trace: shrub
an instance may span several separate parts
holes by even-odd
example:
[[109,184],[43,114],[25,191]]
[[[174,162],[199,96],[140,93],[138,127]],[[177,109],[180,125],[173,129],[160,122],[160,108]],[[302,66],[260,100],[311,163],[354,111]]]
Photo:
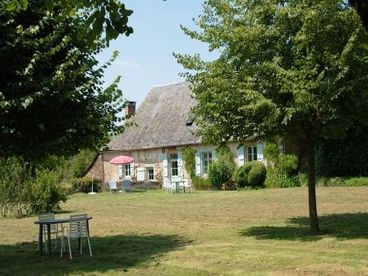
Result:
[[252,165],[252,162],[248,162],[238,168],[235,178],[235,183],[236,181],[237,188],[243,188],[247,186],[249,186],[248,183],[248,175]]
[[273,164],[277,162],[278,157],[280,153],[279,148],[276,142],[268,142],[265,144],[264,151],[264,155],[267,161],[272,163]]
[[92,162],[96,156],[96,152],[92,150],[88,149],[84,150],[82,150],[76,155],[69,159],[69,170],[71,173],[72,177],[82,177],[86,171],[88,167]]
[[239,167],[239,168],[236,174],[235,181],[238,188],[251,187],[258,187],[262,186],[265,180],[266,176],[266,169],[263,163],[258,161],[252,161],[244,164],[243,166]]
[[248,174],[248,185],[252,187],[261,187],[264,183],[266,176],[266,169],[263,163],[256,161],[255,161],[250,170]]
[[354,177],[350,178],[344,177],[346,178],[340,177],[320,177],[317,181],[317,185],[320,186],[330,187],[333,186],[368,186],[368,177]]
[[267,177],[265,182],[265,186],[271,188],[293,187],[297,187],[301,185],[300,178],[297,174],[298,160],[297,156],[289,154],[288,155],[280,154],[278,152],[278,148],[275,143],[268,144],[268,149],[269,153],[268,154],[272,160],[272,166],[267,167]]
[[101,180],[97,179],[93,179],[89,177],[86,177],[82,178],[76,178],[72,180],[71,191],[71,193],[88,193],[92,191],[92,183],[93,185],[93,191],[96,192],[100,192],[102,189],[102,184]]
[[192,178],[192,183],[195,189],[200,190],[210,190],[212,187],[211,182],[207,179],[206,179],[199,177],[196,176]]
[[236,184],[235,181],[231,180],[228,181],[224,183],[223,184],[223,189],[226,190],[236,190],[237,186],[236,188]]
[[297,156],[289,154],[283,155],[284,154],[280,154],[276,163],[275,166],[279,171],[280,172],[287,175],[288,176],[294,176],[297,174],[298,160]]
[[[1,214],[4,216],[14,215],[18,217],[35,213],[52,211],[54,209],[59,207],[59,203],[66,200],[66,196],[64,190],[60,187],[61,178],[61,174],[59,171],[44,169],[41,163],[36,163],[36,170],[31,170],[22,160],[15,157],[0,160],[0,190],[1,188],[0,198]],[[55,162],[53,164],[57,163],[58,159],[52,158]],[[32,171],[34,174],[30,175]]]
[[59,209],[59,204],[61,201],[65,202],[67,200],[65,191],[61,187],[61,176],[59,172],[47,170],[36,170],[36,174],[32,182],[27,187],[26,191],[31,208],[34,213],[49,212],[55,209]]
[[268,168],[267,171],[267,175],[265,183],[266,188],[282,188],[295,187],[299,187],[301,184],[301,179],[305,179],[304,175],[300,175],[289,176],[282,172],[281,172],[275,168]]
[[24,215],[24,213],[28,213],[28,201],[26,197],[27,195],[24,191],[30,178],[29,172],[23,160],[15,157],[11,157],[6,159],[0,159],[0,212],[2,216],[9,216],[14,215],[19,217]]
[[348,186],[368,186],[368,177],[354,177],[352,178],[346,179],[345,181],[345,185]]
[[215,161],[210,165],[209,170],[209,180],[213,186],[219,189],[223,188],[222,187],[222,184],[230,180],[233,174],[233,167],[231,163],[225,161],[217,160],[219,161]]

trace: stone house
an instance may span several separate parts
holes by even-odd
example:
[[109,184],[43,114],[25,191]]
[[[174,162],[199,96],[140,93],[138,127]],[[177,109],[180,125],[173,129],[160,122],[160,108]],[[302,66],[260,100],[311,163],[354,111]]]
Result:
[[[109,144],[107,150],[102,151],[88,171],[87,175],[99,178],[105,183],[109,180],[117,180],[127,177],[131,178],[133,182],[150,181],[162,184],[164,179],[168,178],[173,181],[185,179],[189,177],[184,168],[182,150],[186,145],[195,148],[195,175],[201,177],[207,177],[209,166],[216,157],[216,146],[202,144],[200,138],[194,135],[195,127],[190,109],[195,105],[195,101],[192,97],[192,93],[188,83],[183,82],[174,84],[165,85],[153,88],[136,111],[134,102],[129,102],[125,109],[126,117],[131,117],[128,121],[128,126],[123,133],[113,138]],[[258,160],[263,161],[263,144],[252,139],[244,143],[229,142],[228,145],[234,156],[236,164],[241,165],[247,161]],[[126,165],[113,165],[108,162],[117,155],[128,155],[133,157],[136,162]]]

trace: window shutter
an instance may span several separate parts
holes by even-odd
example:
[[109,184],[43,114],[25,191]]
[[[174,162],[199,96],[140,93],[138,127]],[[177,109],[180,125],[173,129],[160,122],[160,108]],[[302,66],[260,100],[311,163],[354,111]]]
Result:
[[179,180],[185,179],[184,178],[184,173],[183,166],[182,153],[180,152],[178,152],[178,176]]
[[259,143],[258,145],[257,143],[257,160],[259,161],[263,161],[263,144]]
[[243,145],[237,148],[238,161],[238,165],[241,166],[244,164],[245,158],[244,151],[244,147]]
[[145,169],[144,167],[140,167],[138,168],[137,169],[137,181],[144,181],[145,179]]
[[200,153],[197,151],[195,155],[195,165],[196,163],[195,170],[195,175],[197,176],[201,176],[201,162]]
[[164,178],[167,178],[168,176],[168,159],[166,154],[163,154],[163,174]]
[[130,168],[132,178],[135,174],[135,165],[133,161],[131,164],[130,162]]

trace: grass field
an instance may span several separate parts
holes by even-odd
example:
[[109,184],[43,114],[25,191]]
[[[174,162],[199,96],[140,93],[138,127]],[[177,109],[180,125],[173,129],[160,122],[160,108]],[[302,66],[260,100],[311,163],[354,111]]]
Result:
[[36,239],[38,229],[34,223],[35,217],[19,219],[0,218],[0,275],[33,275],[83,274],[172,275],[344,275],[368,275],[368,187],[326,187],[317,189],[318,205],[322,235],[314,236],[308,234],[308,223],[307,188],[275,189],[216,192],[196,192],[192,194],[169,194],[159,191],[88,195],[80,194],[72,196],[68,202],[62,206],[64,213],[57,216],[68,216],[73,213],[87,213],[93,216],[90,224],[94,257],[89,257],[86,250],[83,255],[79,255],[75,243],[73,252],[75,257],[70,261],[67,255],[61,258],[56,253],[50,258],[38,256]]

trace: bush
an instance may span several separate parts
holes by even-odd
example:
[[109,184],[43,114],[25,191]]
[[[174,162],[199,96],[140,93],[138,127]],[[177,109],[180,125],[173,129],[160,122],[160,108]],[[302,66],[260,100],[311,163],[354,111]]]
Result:
[[223,189],[226,190],[236,190],[237,188],[235,181],[231,180],[228,181],[224,183],[223,184]]
[[250,161],[252,162],[248,162],[239,168],[236,174],[235,181],[238,188],[251,187],[259,187],[263,185],[266,177],[266,169],[263,163],[258,161]]
[[297,175],[298,160],[297,156],[289,154],[283,155],[284,154],[280,154],[276,163],[275,166],[278,170],[280,172],[287,175],[288,176],[293,176]]
[[352,178],[346,179],[345,181],[345,185],[348,186],[368,186],[368,177],[354,177]]
[[320,186],[328,187],[337,186],[368,186],[368,177],[354,177],[350,178],[344,177],[346,178],[340,177],[329,177],[331,178],[325,177],[320,177],[317,181],[317,185]]
[[182,151],[185,169],[188,174],[191,178],[195,176],[195,156],[196,150],[193,148],[189,146],[185,146]]
[[230,180],[233,174],[233,167],[231,163],[227,162],[221,162],[221,160],[217,161],[215,161],[210,165],[209,170],[209,180],[213,186],[217,188],[217,189],[221,189],[222,188],[222,184]]
[[1,216],[14,216],[20,217],[29,212],[28,200],[26,197],[27,195],[24,191],[30,178],[29,170],[26,167],[26,165],[23,160],[15,157],[11,157],[6,159],[0,159],[0,212]]
[[65,191],[61,187],[61,176],[59,172],[47,170],[36,170],[36,174],[33,180],[27,188],[26,191],[31,208],[33,213],[48,212],[59,208],[59,204],[61,201],[65,202],[67,200]]
[[72,180],[71,191],[71,193],[87,193],[92,192],[92,183],[93,185],[93,191],[96,192],[100,192],[102,189],[102,182],[98,179],[93,179],[89,177],[85,177],[83,178],[76,178]]
[[256,161],[255,161],[248,174],[248,185],[252,187],[261,187],[264,183],[266,176],[266,169],[263,163]]
[[269,188],[278,188],[295,187],[299,187],[301,184],[300,178],[297,174],[298,160],[297,156],[289,154],[288,155],[280,154],[276,154],[278,150],[275,144],[269,143],[269,154],[272,159],[272,166],[267,167],[267,177],[265,182],[265,186]]
[[248,183],[248,175],[252,165],[252,162],[248,162],[238,168],[235,178],[235,183],[236,181],[237,188],[243,188],[249,186]]
[[302,175],[298,176],[300,175],[289,176],[282,172],[281,172],[275,168],[268,168],[267,173],[266,181],[265,182],[265,186],[268,188],[280,188],[297,187],[301,186],[301,179],[305,180],[305,177]]
[[71,172],[72,176],[73,177],[77,177],[79,178],[83,176],[86,171],[88,167],[92,162],[96,156],[97,153],[95,151],[88,149],[84,150],[82,150],[76,155],[70,158],[69,163],[69,171]]
[[211,182],[207,179],[206,179],[199,177],[196,176],[192,178],[192,183],[195,189],[200,190],[210,190],[212,187]]

